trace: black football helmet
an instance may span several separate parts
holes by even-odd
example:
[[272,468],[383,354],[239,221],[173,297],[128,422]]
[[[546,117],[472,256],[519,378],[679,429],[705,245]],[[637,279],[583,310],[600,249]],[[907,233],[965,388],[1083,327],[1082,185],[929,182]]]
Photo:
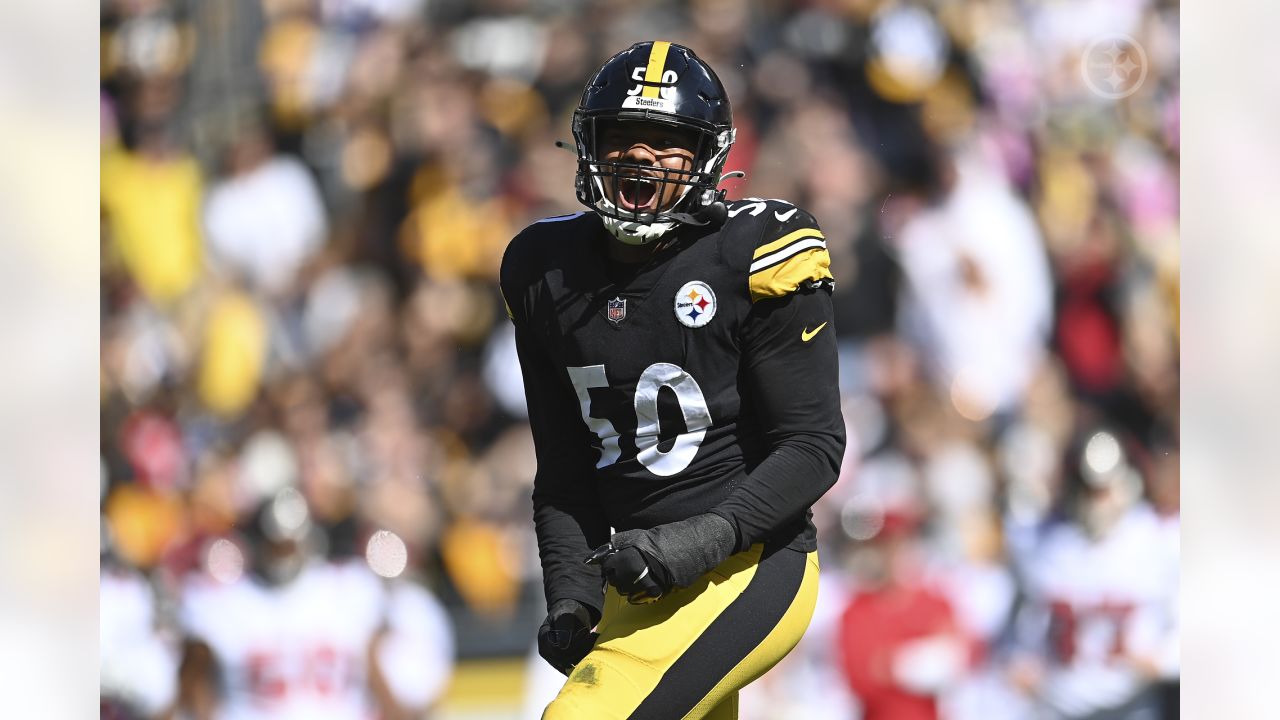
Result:
[[1063,516],[1076,523],[1091,537],[1104,537],[1143,496],[1143,480],[1135,461],[1136,445],[1128,436],[1117,429],[1101,425],[1085,427],[1074,436],[1066,451],[1060,502]]
[[287,487],[265,499],[255,508],[241,530],[250,550],[248,569],[262,583],[269,586],[281,586],[289,583],[299,575],[309,560],[317,555],[316,541],[320,539],[305,497],[295,488]]
[[[571,122],[578,156],[576,191],[578,200],[601,216],[612,233],[619,239],[636,245],[650,242],[680,223],[701,225],[724,221],[723,191],[718,190],[722,170],[735,137],[729,98],[716,73],[687,47],[663,41],[640,42],[608,59],[587,85]],[[690,149],[695,154],[691,170],[683,171],[602,159],[599,144],[602,126],[612,123],[643,122],[666,124],[696,139]],[[622,182],[656,183],[657,197],[664,197],[668,185],[680,186],[670,207],[654,212],[624,209],[617,196]]]

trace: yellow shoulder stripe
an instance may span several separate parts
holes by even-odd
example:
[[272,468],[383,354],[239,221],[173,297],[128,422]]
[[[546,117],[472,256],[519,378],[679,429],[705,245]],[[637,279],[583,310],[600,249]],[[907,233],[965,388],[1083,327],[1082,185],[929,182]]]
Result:
[[780,262],[769,266],[749,275],[749,287],[752,303],[768,298],[782,297],[797,290],[803,282],[832,279],[829,254],[823,245],[802,250]]
[[641,93],[642,97],[651,98],[658,98],[660,89],[657,83],[661,82],[670,45],[669,41],[654,41],[648,60],[644,78],[645,84]]
[[815,228],[804,228],[792,232],[780,238],[759,247],[754,251],[753,260],[757,260],[766,255],[781,249],[787,245],[802,238],[813,237],[825,239],[825,237],[821,231]]

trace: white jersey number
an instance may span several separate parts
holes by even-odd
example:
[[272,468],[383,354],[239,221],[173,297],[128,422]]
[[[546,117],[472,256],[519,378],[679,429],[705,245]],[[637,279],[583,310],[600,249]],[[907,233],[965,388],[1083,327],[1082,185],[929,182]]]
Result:
[[[645,369],[638,380],[634,403],[637,420],[635,442],[638,449],[637,460],[655,475],[666,477],[674,475],[687,468],[694,458],[712,421],[705,397],[698,384],[687,371],[676,365],[668,363],[654,363]],[[608,387],[604,364],[584,367],[571,367],[567,369],[579,400],[583,421],[601,440],[601,456],[595,467],[602,468],[618,461],[620,454],[618,431],[608,420],[591,416],[588,388]],[[680,407],[687,430],[677,436],[673,446],[665,452],[659,449],[660,429],[658,414],[658,393],[664,386],[673,391]]]
[[579,401],[581,414],[585,423],[601,440],[601,456],[595,467],[602,468],[617,461],[620,455],[619,435],[612,423],[605,419],[590,416],[590,398],[587,389],[608,387],[604,364],[583,367],[568,367],[567,370]]
[[751,197],[742,199],[747,203],[728,211],[728,216],[732,218],[744,212],[752,216],[759,216],[767,208],[769,203],[775,203],[784,208],[788,208],[785,213],[781,210],[775,210],[775,215],[779,222],[786,222],[796,212],[797,208],[787,201],[779,199],[767,199]]

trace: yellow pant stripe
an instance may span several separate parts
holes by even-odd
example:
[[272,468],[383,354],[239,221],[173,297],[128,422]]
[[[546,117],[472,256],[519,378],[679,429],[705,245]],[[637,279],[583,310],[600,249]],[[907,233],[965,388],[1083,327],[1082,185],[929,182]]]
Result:
[[[668,693],[677,692],[693,666],[688,666],[696,643],[709,632],[732,633],[738,628],[727,626],[722,618],[726,612],[744,612],[739,599],[764,600],[776,575],[759,576],[759,566],[785,568],[762,559],[765,547],[759,544],[733,556],[693,585],[647,605],[630,605],[609,587],[595,648],[576,666],[556,699],[544,712],[545,720],[621,720],[636,714],[653,718],[671,703],[679,703],[687,720],[729,720],[736,717],[738,689],[763,674],[796,645],[807,626],[817,597],[817,553],[790,556],[801,565],[790,565],[787,596],[768,613],[779,619],[774,627],[740,628],[760,641],[740,649],[742,654],[715,672],[725,674],[707,677],[709,691],[678,700]],[[721,641],[702,642],[696,650],[702,656],[715,651]]]
[[759,678],[796,646],[809,625],[816,605],[818,585],[819,565],[816,550],[808,554],[803,580],[800,589],[783,617],[768,635],[765,640],[738,663],[693,710],[686,714],[682,720],[736,718],[736,691]]
[[648,60],[644,79],[645,83],[641,95],[648,98],[659,98],[659,87],[655,84],[661,82],[670,45],[669,41],[654,41]]

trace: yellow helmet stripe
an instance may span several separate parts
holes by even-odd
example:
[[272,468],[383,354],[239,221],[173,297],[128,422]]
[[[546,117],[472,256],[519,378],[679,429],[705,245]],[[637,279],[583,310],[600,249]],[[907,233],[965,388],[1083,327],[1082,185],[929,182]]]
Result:
[[825,239],[823,233],[815,228],[804,228],[792,232],[776,240],[770,242],[757,248],[753,254],[753,260],[757,260],[782,248],[798,240],[811,237]]
[[648,98],[659,98],[659,88],[657,84],[661,81],[670,45],[669,41],[654,41],[648,60],[644,79],[645,83],[641,95]]

